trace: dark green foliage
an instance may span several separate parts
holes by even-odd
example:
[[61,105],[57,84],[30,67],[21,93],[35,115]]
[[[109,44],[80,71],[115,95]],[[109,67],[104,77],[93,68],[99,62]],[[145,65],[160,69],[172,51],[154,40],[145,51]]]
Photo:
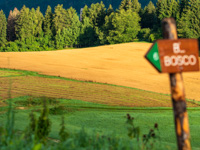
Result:
[[82,10],[82,16],[81,21],[83,21],[85,17],[88,17],[89,15],[89,9],[87,5],[86,4]]
[[33,39],[33,23],[32,16],[34,12],[34,9],[32,9],[32,13],[31,14],[30,9],[25,6],[23,6],[23,7],[20,11],[19,17],[17,18],[16,23],[15,29],[16,31],[16,36],[18,40],[25,42],[27,38],[28,39]]
[[44,35],[46,35],[50,40],[52,36],[52,25],[53,21],[52,23],[53,18],[53,14],[50,6],[48,5],[45,15],[44,21],[43,24]]
[[137,0],[132,0],[132,9],[135,13],[136,11],[138,14],[141,9],[141,3]]
[[2,46],[6,43],[7,39],[6,41],[7,33],[6,34],[7,27],[7,23],[5,15],[2,9],[0,12],[0,21],[1,19],[0,26],[0,46]]
[[81,28],[81,32],[79,37],[79,41],[80,47],[85,47],[95,45],[95,43],[94,45],[95,41],[97,41],[97,36],[95,31],[90,22],[89,18],[87,17],[86,16],[83,20]]
[[54,36],[59,30],[63,30],[62,29],[67,27],[67,23],[66,25],[67,19],[67,13],[66,9],[63,8],[63,5],[59,5],[59,3],[55,8],[55,10],[53,16],[53,20],[54,32]]
[[106,15],[109,16],[113,11],[114,13],[114,10],[111,4],[110,4],[108,9],[107,10],[107,11]]
[[91,23],[93,27],[95,27],[102,28],[100,27],[104,24],[105,20],[106,12],[105,4],[104,6],[103,2],[100,3],[92,4],[90,8],[89,9],[89,16],[86,17],[89,17]]
[[61,128],[59,132],[60,140],[61,142],[62,140],[62,142],[67,140],[68,137],[69,139],[69,133],[65,131],[65,127],[64,116],[62,116],[61,121],[61,125],[60,123],[61,127]]
[[[126,10],[123,9],[119,11],[119,13],[112,14],[110,15],[110,19],[107,19],[108,23],[107,21],[106,23],[109,27],[111,24],[113,29],[110,30],[107,39],[110,44],[121,43],[129,42],[133,41],[136,37],[140,29],[140,27],[139,23],[140,19],[139,15],[131,10],[124,11]],[[108,22],[111,21],[110,23]]]
[[138,38],[143,41],[150,41],[153,42],[149,39],[151,32],[150,28],[144,28],[140,30],[138,34]]
[[[4,18],[0,26],[0,51],[6,52],[17,51],[37,51],[58,49],[79,47],[96,46],[103,44],[111,44],[129,42],[140,39],[140,40],[153,41],[162,37],[160,32],[161,20],[166,17],[174,17],[178,24],[179,37],[199,38],[199,0],[191,0],[190,2],[183,0],[179,2],[178,0],[158,0],[155,7],[154,5],[155,1],[150,2],[144,9],[140,7],[147,3],[143,0],[122,0],[118,10],[114,10],[112,6],[113,1],[109,0],[104,5],[103,1],[99,3],[92,3],[89,8],[86,4],[82,11],[81,20],[79,22],[79,17],[75,9],[71,7],[69,9],[65,9],[62,5],[58,4],[55,9],[53,14],[51,8],[52,7],[48,6],[44,17],[40,10],[40,7],[30,9],[24,5],[20,11],[20,12],[15,8],[10,14],[8,18],[7,33],[7,38],[9,42],[7,42],[5,38],[6,34],[6,25],[5,16],[2,10],[0,17]],[[110,6],[107,10],[106,7]]]
[[36,117],[33,113],[32,111],[29,116],[30,120],[29,126],[29,130],[30,134],[34,134],[36,132],[37,128],[37,121]]
[[16,39],[15,27],[17,18],[19,14],[19,10],[16,8],[12,11],[10,11],[10,13],[8,17],[7,24],[7,40],[10,41],[15,41]]
[[[45,98],[41,97],[33,97],[31,96],[27,98],[26,101],[22,100],[23,101],[16,101],[15,104],[19,104],[18,105],[27,107],[28,105],[28,107],[35,106],[39,106],[43,104],[43,99]],[[48,104],[52,105],[56,105],[59,104],[59,101],[54,98],[49,98],[48,96],[47,102],[48,100]]]
[[40,7],[37,7],[35,14],[35,17],[33,17],[33,25],[35,25],[35,29],[34,34],[35,37],[42,37],[43,35],[43,28],[42,30],[43,20],[44,18],[42,13],[40,11]]
[[152,29],[156,24],[157,22],[156,13],[156,9],[153,3],[150,1],[148,5],[145,7],[143,12],[141,16],[141,24],[142,28],[148,28]]
[[178,21],[180,17],[180,11],[179,2],[175,0],[158,0],[157,5],[157,16],[159,20],[159,23],[163,18],[167,18],[172,17],[176,19]]
[[[9,4],[8,1],[1,1],[0,4],[0,8],[3,9],[7,16],[9,15],[10,9],[14,9],[14,7],[17,7],[18,9],[22,8],[23,5],[25,5],[30,8],[35,7],[33,8],[37,8],[37,6],[40,6],[41,8],[42,13],[45,14],[46,9],[49,4],[52,8],[53,8],[59,4],[63,4],[64,8],[66,9],[72,6],[74,8],[79,12],[81,8],[82,8],[86,5],[90,6],[92,3],[96,3],[102,1],[100,0],[80,0],[75,0],[77,1],[71,0],[64,1],[62,0],[58,0],[54,1],[50,0],[30,1],[24,0],[9,0]],[[106,8],[108,8],[110,4],[112,5],[114,9],[117,9],[119,7],[121,0],[103,0],[104,5],[105,3]],[[144,7],[148,4],[150,0],[139,0],[140,4],[141,2],[142,7]],[[154,4],[155,4],[157,0],[153,0]]]
[[49,111],[48,107],[47,106],[47,101],[48,99],[44,97],[43,102],[44,102],[43,107],[43,109],[40,116],[38,120],[36,132],[35,135],[36,133],[35,137],[37,141],[47,142],[45,141],[47,141],[47,138],[50,132],[51,127],[51,123],[48,117]]
[[200,0],[190,0],[189,2],[189,6],[186,8],[182,14],[182,16],[178,25],[178,29],[179,35],[180,37],[191,38],[200,38],[200,6]]
[[61,105],[59,106],[55,106],[49,109],[49,114],[54,115],[62,115],[67,113],[71,113],[76,111],[76,109],[73,109],[69,107],[70,108]]
[[180,11],[181,17],[184,10],[185,9],[187,9],[189,1],[190,0],[180,0]]
[[119,10],[123,10],[121,9],[125,10],[125,11],[133,8],[133,5],[132,0],[122,0],[120,6],[119,5]]

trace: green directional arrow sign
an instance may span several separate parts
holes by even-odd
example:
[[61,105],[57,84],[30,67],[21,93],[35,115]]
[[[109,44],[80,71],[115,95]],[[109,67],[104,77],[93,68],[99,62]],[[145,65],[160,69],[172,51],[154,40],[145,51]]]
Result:
[[156,41],[150,49],[145,56],[146,59],[160,72],[162,72],[160,60],[160,57],[158,48],[158,44]]

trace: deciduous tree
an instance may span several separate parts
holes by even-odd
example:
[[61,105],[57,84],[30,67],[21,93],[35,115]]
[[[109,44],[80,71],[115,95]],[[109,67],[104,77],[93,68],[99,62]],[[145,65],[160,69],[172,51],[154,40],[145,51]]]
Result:
[[128,10],[126,11],[123,9],[118,12],[120,13],[115,13],[111,20],[113,28],[113,29],[109,31],[109,34],[107,38],[108,42],[112,44],[119,43],[129,42],[133,41],[136,37],[140,28],[141,28],[139,24],[140,18],[138,14],[138,13],[131,11],[133,10]]

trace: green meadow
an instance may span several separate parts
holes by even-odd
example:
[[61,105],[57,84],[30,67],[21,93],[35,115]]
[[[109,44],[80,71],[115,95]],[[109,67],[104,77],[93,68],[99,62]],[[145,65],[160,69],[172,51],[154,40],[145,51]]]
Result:
[[[149,130],[153,129],[156,122],[158,125],[158,132],[155,134],[159,136],[156,140],[156,149],[176,149],[176,139],[175,134],[173,112],[171,107],[163,107],[155,105],[157,107],[149,107],[147,103],[151,104],[151,97],[154,97],[153,101],[156,102],[156,98],[159,100],[162,94],[150,92],[132,88],[127,88],[133,92],[137,90],[143,100],[142,96],[148,97],[149,92],[149,101],[146,101],[146,106],[131,107],[131,106],[112,105],[112,103],[107,103],[104,101],[100,103],[94,101],[85,101],[85,97],[82,99],[70,99],[53,97],[49,98],[48,106],[49,110],[49,114],[48,116],[51,122],[51,130],[48,139],[59,140],[59,133],[61,121],[61,116],[63,116],[65,121],[65,130],[71,135],[78,133],[84,129],[88,136],[96,135],[101,136],[116,137],[125,140],[129,140],[126,120],[129,113],[134,118],[133,122],[135,127],[139,127],[140,130],[139,135],[141,140],[144,134],[148,134]],[[29,124],[30,120],[29,114],[33,112],[38,118],[41,112],[43,103],[42,100],[43,98],[36,95],[26,95],[25,91],[23,96],[17,96],[12,98],[12,83],[7,92],[8,98],[6,99],[2,99],[0,110],[0,126],[5,126],[7,121],[7,113],[9,106],[9,101],[10,101],[15,115],[14,118],[15,122],[14,125],[14,129],[19,133],[25,130]],[[194,101],[188,100],[188,110],[190,127],[192,148],[197,150],[200,146],[199,140],[200,126],[200,112],[199,103]],[[20,76],[22,77],[33,76],[39,76],[44,79],[50,79],[69,80],[64,78],[47,76],[29,72],[16,70],[1,69],[0,74],[1,78],[0,83],[2,83],[2,78],[6,78],[13,79]],[[102,84],[84,81],[68,80],[71,82],[83,84],[108,86],[113,87],[115,85]],[[127,87],[115,86],[122,89]],[[167,97],[170,99],[170,95],[164,95]],[[91,95],[89,99],[93,99]],[[11,100],[8,100],[10,96]]]

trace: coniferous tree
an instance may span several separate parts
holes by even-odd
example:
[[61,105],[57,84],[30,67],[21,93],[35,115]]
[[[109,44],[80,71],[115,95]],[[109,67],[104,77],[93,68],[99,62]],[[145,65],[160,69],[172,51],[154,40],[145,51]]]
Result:
[[156,9],[153,3],[150,1],[148,5],[145,7],[143,12],[141,16],[141,22],[142,28],[151,28],[152,30],[153,26],[157,25],[156,24],[156,20],[157,22],[156,17]]
[[59,48],[73,47],[78,45],[78,38],[80,34],[80,28],[81,24],[79,20],[79,18],[76,12],[76,10],[71,7],[70,8],[66,10],[65,19],[65,27],[58,29],[56,36],[56,47]]
[[52,36],[52,26],[53,14],[50,6],[48,5],[45,15],[45,16],[43,24],[44,35],[45,35],[50,39]]
[[19,14],[19,10],[15,7],[13,11],[10,11],[7,22],[7,39],[8,41],[12,41],[16,40],[15,27],[17,18]]
[[2,9],[0,12],[0,21],[1,19],[0,28],[0,46],[2,46],[6,43],[7,39],[6,41],[7,32],[6,34],[7,27],[7,24],[6,17]]
[[33,26],[33,17],[31,15],[29,8],[28,8],[24,5],[20,11],[19,17],[17,18],[16,23],[15,29],[16,31],[16,35],[17,39],[24,42],[28,39],[32,39],[34,37],[33,30],[34,29]]
[[138,0],[133,0],[132,3],[132,7],[133,11],[139,13],[141,9],[141,5]]
[[34,36],[35,34],[35,37],[42,37],[43,35],[43,29],[42,28],[44,17],[40,10],[40,7],[37,7],[35,14],[36,12],[36,20],[34,20],[34,24],[36,24],[35,32]]
[[63,33],[62,34],[61,29],[58,29],[57,33],[56,31],[55,41],[55,45],[56,49],[60,49],[64,48],[64,44],[65,45]]
[[110,4],[108,9],[107,10],[107,11],[106,15],[109,16],[113,11],[114,13],[114,10],[111,4]]
[[90,8],[89,9],[89,15],[88,17],[90,18],[91,24],[94,26],[92,27],[96,27],[100,28],[105,22],[106,10],[105,6],[101,0],[101,3],[92,4]]
[[[70,7],[70,8],[66,10],[66,26],[67,28],[72,26],[74,17],[77,19],[77,17],[74,16],[77,16],[76,10],[74,8]],[[75,21],[78,21],[79,19],[78,17],[78,20]]]
[[180,18],[180,12],[179,1],[173,0],[158,0],[157,5],[157,15],[159,22],[164,18],[167,18],[172,17],[176,19],[174,20],[178,21]]
[[83,21],[85,17],[89,17],[89,9],[87,5],[86,4],[82,10],[82,21]]
[[[79,42],[78,44],[78,38],[80,35],[80,29],[81,23],[80,23],[78,15],[74,12],[74,14],[72,14],[68,13],[69,16],[73,17],[71,18],[70,19],[68,23],[70,23],[68,28],[64,28],[62,32],[63,32],[63,35],[65,43],[64,47],[74,47],[78,46]],[[71,9],[70,8],[68,12],[69,12],[73,9]]]
[[53,26],[54,30],[53,28],[54,35],[56,34],[59,29],[61,31],[62,29],[67,27],[67,23],[66,25],[67,19],[67,13],[66,9],[63,8],[63,5],[58,4],[55,8],[53,18]]
[[178,28],[179,36],[185,38],[199,38],[200,40],[200,7],[199,9],[200,4],[200,0],[190,0],[189,3],[188,7],[186,8],[182,14],[182,16],[179,23]]
[[115,12],[110,13],[112,14],[106,16],[105,19],[105,23],[103,27],[103,35],[101,36],[104,36],[100,38],[102,44],[109,44],[107,37],[109,36],[109,31],[114,30],[114,27],[112,23],[113,17],[115,16]]
[[119,5],[119,10],[123,10],[121,9],[125,10],[125,11],[133,8],[133,5],[132,0],[122,0],[120,6]]
[[189,0],[180,0],[180,14],[182,14],[185,8],[186,9],[188,6]]

